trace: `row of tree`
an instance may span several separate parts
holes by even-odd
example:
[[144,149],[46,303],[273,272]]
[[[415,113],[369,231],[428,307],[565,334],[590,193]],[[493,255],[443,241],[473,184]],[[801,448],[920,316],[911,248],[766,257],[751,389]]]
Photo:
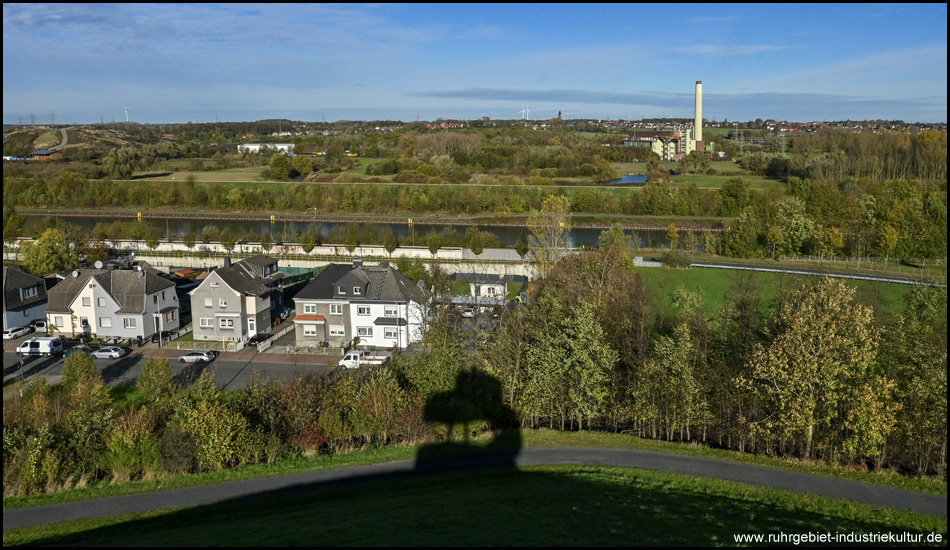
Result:
[[[322,378],[303,376],[287,384],[255,378],[246,389],[228,394],[218,390],[211,370],[187,369],[176,379],[164,359],[152,358],[144,368],[133,402],[115,402],[90,357],[78,353],[66,359],[61,385],[49,386],[39,376],[4,404],[4,495],[33,493],[103,479],[117,481],[216,469],[319,452],[446,439],[451,434],[534,426],[620,431],[666,440],[693,441],[739,450],[858,466],[889,467],[917,475],[946,475],[946,289],[918,287],[910,292],[906,309],[893,319],[874,318],[871,308],[855,302],[853,290],[841,281],[825,280],[789,287],[774,304],[764,304],[752,278],[739,277],[718,315],[706,316],[701,292],[681,287],[675,290],[671,309],[657,303],[632,266],[624,233],[617,228],[604,233],[600,249],[564,257],[552,265],[528,305],[511,310],[481,348],[466,347],[458,316],[441,301],[428,302],[437,322],[429,326],[424,346],[412,356],[396,355],[390,365],[370,372],[334,373]],[[432,298],[450,294],[449,281],[437,271],[420,274]]]

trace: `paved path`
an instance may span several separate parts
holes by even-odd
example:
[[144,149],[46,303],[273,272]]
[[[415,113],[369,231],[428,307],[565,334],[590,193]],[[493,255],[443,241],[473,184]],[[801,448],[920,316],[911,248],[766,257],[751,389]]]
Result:
[[409,460],[374,465],[316,471],[270,478],[248,480],[38,507],[3,510],[3,529],[9,529],[48,524],[63,521],[207,504],[289,490],[311,490],[348,483],[391,479],[439,472],[514,465],[518,467],[555,464],[576,464],[633,467],[741,482],[861,502],[869,504],[947,516],[947,498],[916,493],[881,486],[724,461],[649,451],[606,449],[566,449],[524,448],[514,452],[489,452],[463,456],[426,459],[432,462]]

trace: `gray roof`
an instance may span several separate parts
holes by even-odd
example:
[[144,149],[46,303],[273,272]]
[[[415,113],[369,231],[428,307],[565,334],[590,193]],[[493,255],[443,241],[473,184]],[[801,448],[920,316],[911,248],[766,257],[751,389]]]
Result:
[[295,299],[325,300],[334,299],[334,284],[353,269],[353,266],[344,264],[330,264],[325,268],[309,283],[297,293]]
[[331,264],[303,289],[296,295],[295,300],[308,299],[329,300],[338,297],[334,292],[335,285],[343,279],[354,278],[365,284],[365,292],[359,296],[350,296],[348,300],[357,301],[408,302],[415,299],[419,290],[409,279],[391,266],[353,266],[342,264]]
[[276,263],[277,261],[263,255],[259,255],[247,260],[243,260],[229,267],[221,268],[214,271],[230,288],[244,295],[264,296],[272,291],[276,283],[286,275],[279,271],[274,271],[266,277],[262,276],[264,266]]
[[462,258],[464,261],[485,260],[489,260],[515,262],[521,262],[522,258],[515,249],[505,248],[484,248],[482,254],[476,256],[469,248],[462,248]]
[[79,269],[48,291],[47,312],[58,313],[72,313],[71,305],[90,280],[94,280],[121,308],[116,313],[139,314],[145,313],[146,297],[162,290],[175,287],[174,283],[156,275],[145,271],[120,270]]
[[[10,311],[47,300],[47,292],[44,279],[32,275],[14,268],[4,266],[2,275],[3,283],[3,311]],[[33,287],[37,286],[37,291],[36,295],[23,299],[21,289]]]

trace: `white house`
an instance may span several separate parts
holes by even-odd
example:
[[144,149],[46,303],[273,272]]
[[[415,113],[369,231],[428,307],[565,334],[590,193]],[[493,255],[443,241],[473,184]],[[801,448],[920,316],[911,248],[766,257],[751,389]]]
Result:
[[48,323],[55,326],[60,334],[68,336],[94,336],[102,338],[145,338],[161,331],[176,331],[180,324],[178,300],[174,283],[157,275],[140,264],[132,269],[123,269],[113,265],[106,269],[79,269],[49,290],[46,317]]
[[406,277],[388,265],[365,266],[358,260],[353,265],[331,264],[294,297],[296,313],[296,341],[298,346],[317,346],[324,342],[334,345],[346,345],[358,337],[360,346],[379,348],[405,348],[423,337],[423,314],[419,289]]

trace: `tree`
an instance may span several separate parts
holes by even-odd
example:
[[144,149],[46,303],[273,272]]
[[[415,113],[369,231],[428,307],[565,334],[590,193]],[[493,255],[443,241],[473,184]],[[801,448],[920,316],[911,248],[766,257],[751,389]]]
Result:
[[384,237],[384,247],[387,252],[391,258],[394,251],[398,248],[399,244],[391,228],[389,228],[386,233]]
[[441,238],[438,234],[433,231],[428,236],[426,240],[426,244],[434,260],[436,254],[441,246]]
[[270,251],[274,244],[273,239],[271,236],[270,231],[266,231],[261,233],[260,242],[262,248],[265,252]]
[[474,228],[470,228],[470,237],[468,241],[469,249],[477,256],[483,252],[483,248],[482,233],[477,227],[472,227]]
[[676,248],[677,243],[679,238],[679,231],[675,224],[671,223],[667,229],[667,237],[670,242],[670,246],[671,250]]
[[519,233],[519,237],[515,245],[515,249],[519,255],[523,259],[529,253],[530,247],[525,237],[523,232]]
[[269,167],[272,177],[277,180],[281,180],[288,179],[291,175],[293,168],[291,161],[287,156],[281,153],[274,153],[269,163]]
[[190,249],[194,248],[196,241],[197,237],[194,231],[188,231],[183,237],[182,241],[185,246]]
[[36,241],[23,244],[24,251],[23,266],[33,274],[44,275],[78,268],[80,264],[80,249],[73,244],[68,242],[66,234],[57,229],[46,229]]
[[898,244],[898,232],[892,225],[885,225],[881,230],[879,245],[885,256],[885,271],[887,270],[888,258]]
[[228,228],[224,228],[221,232],[220,237],[220,241],[222,245],[229,254],[232,251],[236,244],[236,237],[232,231]]
[[540,212],[532,209],[528,218],[527,225],[531,233],[529,241],[533,253],[538,264],[539,273],[542,279],[547,275],[552,267],[568,249],[571,226],[570,201],[566,197],[559,195],[554,195],[547,198],[543,203]]
[[777,336],[770,345],[757,347],[751,360],[749,376],[739,381],[763,402],[765,409],[763,416],[753,421],[754,428],[765,438],[782,442],[807,459],[821,455],[829,459],[842,452],[852,457],[871,457],[879,455],[883,444],[894,425],[893,383],[880,370],[876,361],[879,339],[871,308],[853,304],[855,290],[840,280],[825,279],[812,288],[803,286],[793,290],[785,302],[795,306],[781,308],[773,319]]

